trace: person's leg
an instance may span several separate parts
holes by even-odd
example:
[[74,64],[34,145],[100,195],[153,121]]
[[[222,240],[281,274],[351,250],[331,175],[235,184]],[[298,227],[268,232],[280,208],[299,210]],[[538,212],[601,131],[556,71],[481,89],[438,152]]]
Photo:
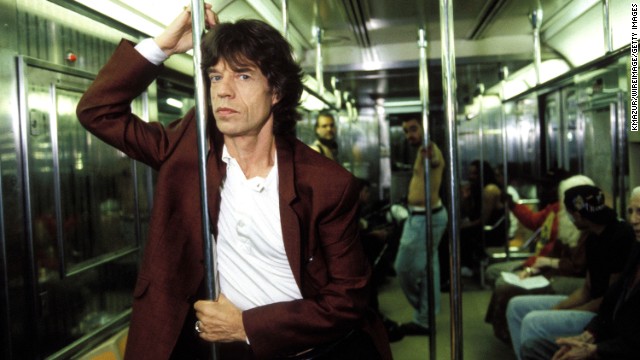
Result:
[[509,261],[500,262],[489,265],[485,271],[485,280],[490,286],[494,286],[497,280],[501,279],[501,272],[512,272],[523,264],[523,260],[513,260]]
[[[433,249],[432,260],[429,264],[433,270],[434,283],[433,286],[435,313],[439,314],[441,306],[440,273],[439,255],[437,250],[447,225],[448,217],[446,210],[442,209],[437,213],[432,215],[432,227]],[[429,327],[429,321],[428,280],[425,266],[420,282],[420,293],[419,306],[414,314],[413,321],[418,324],[424,327]],[[426,241],[426,220],[425,227],[420,231],[424,236],[422,242]],[[413,271],[420,271],[420,269],[416,269]]]
[[523,296],[517,296],[511,299],[507,306],[507,319],[512,345],[517,358],[519,359],[520,348],[521,344],[521,330],[522,322],[525,316],[532,311],[537,310],[549,310],[556,304],[567,297],[563,295],[525,295]]
[[552,358],[556,351],[558,351],[560,348],[556,343],[554,338],[536,338],[534,339],[530,339],[524,342],[522,346],[520,355],[523,360],[547,360]]
[[424,240],[425,219],[424,216],[410,216],[405,222],[401,239],[394,265],[398,280],[401,288],[408,301],[414,309],[418,310],[420,306],[420,299],[421,289],[420,284],[426,276],[426,244]]
[[577,310],[538,310],[533,311],[526,315],[522,321],[520,336],[520,342],[523,343],[530,339],[552,337],[550,338],[569,336],[580,334],[591,320],[596,314],[592,312]]

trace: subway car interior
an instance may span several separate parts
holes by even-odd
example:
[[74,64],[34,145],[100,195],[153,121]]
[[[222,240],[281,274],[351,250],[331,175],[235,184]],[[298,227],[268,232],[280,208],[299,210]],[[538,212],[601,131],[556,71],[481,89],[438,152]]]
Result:
[[[429,139],[439,146],[447,163],[441,193],[450,221],[439,247],[441,287],[441,309],[432,319],[431,336],[407,336],[390,344],[395,359],[516,359],[512,346],[496,337],[485,316],[493,290],[484,277],[489,264],[529,256],[532,248],[522,245],[537,234],[516,221],[513,233],[504,232],[504,246],[483,246],[483,260],[463,273],[459,257],[465,194],[473,161],[488,162],[519,195],[518,202],[538,211],[549,203],[550,185],[544,181],[549,171],[560,169],[590,177],[604,192],[607,204],[624,218],[631,189],[640,185],[640,135],[637,126],[637,7],[627,0],[208,0],[221,21],[260,19],[280,30],[292,46],[293,54],[305,73],[296,136],[308,145],[314,142],[316,115],[329,111],[336,120],[337,161],[355,176],[370,183],[370,197],[362,207],[370,212],[370,222],[387,230],[374,270],[380,313],[396,322],[411,321],[412,309],[400,289],[392,265],[406,211],[407,191],[417,151],[405,138],[402,122],[413,118],[423,124]],[[123,359],[133,290],[146,239],[155,180],[155,172],[98,140],[79,124],[75,110],[79,100],[122,38],[136,42],[158,35],[187,4],[189,0],[0,0],[0,23],[5,33],[0,39],[0,190],[0,359]],[[168,124],[195,106],[193,58],[189,53],[170,58],[159,78],[131,106],[142,119]]]

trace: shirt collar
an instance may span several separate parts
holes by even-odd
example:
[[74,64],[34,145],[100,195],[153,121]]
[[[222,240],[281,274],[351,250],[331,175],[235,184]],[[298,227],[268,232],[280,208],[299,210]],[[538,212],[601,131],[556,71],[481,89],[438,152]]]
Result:
[[[268,181],[276,175],[278,170],[277,149],[274,158],[274,165],[270,171],[268,176],[265,178],[257,176],[250,179],[242,178],[245,180],[245,184],[250,188],[257,192],[263,191],[267,185]],[[229,153],[225,143],[222,150],[222,161],[227,164],[227,169],[232,166],[237,166],[237,162]],[[238,171],[242,172],[238,167]],[[229,171],[226,175],[229,176]]]

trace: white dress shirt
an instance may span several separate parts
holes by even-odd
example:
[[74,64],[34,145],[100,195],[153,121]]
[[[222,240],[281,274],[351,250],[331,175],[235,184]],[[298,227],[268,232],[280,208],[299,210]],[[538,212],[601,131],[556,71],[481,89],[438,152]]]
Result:
[[247,179],[235,159],[231,157],[224,145],[222,159],[227,165],[227,174],[221,190],[221,203],[218,224],[217,257],[221,292],[234,304],[243,310],[263,305],[303,298],[294,277],[284,247],[280,218],[278,184],[278,171],[277,157],[273,167],[266,178],[258,177]]

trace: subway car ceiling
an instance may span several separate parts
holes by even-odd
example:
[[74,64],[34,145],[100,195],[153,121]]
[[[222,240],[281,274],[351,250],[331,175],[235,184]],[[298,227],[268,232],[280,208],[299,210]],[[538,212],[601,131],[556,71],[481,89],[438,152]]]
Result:
[[[437,111],[442,108],[440,6],[439,1],[411,0],[221,0],[210,2],[222,21],[231,21],[243,18],[256,18],[264,20],[286,33],[307,75],[308,94],[321,95],[325,103],[307,103],[306,108],[317,110],[319,106],[345,109],[347,102],[361,110],[383,104],[389,107],[388,113],[419,112],[419,63],[418,30],[426,30],[430,99],[430,109]],[[530,0],[467,0],[453,2],[457,92],[458,106],[469,104],[480,91],[498,94],[501,74],[508,74],[504,96],[510,98],[537,85],[534,66],[534,25],[538,27],[540,40],[541,82],[554,78],[574,68],[604,56],[612,50],[628,46],[631,23],[628,19],[631,0],[610,0],[605,8],[601,0]],[[55,5],[50,11],[67,12],[63,7],[117,28],[134,39],[157,35],[188,1],[157,0],[152,7],[147,0],[48,0]],[[181,73],[192,74],[192,67],[189,56],[173,61],[168,66]],[[606,21],[611,25],[611,43],[605,41]],[[35,1],[19,1],[20,7],[39,3]]]

